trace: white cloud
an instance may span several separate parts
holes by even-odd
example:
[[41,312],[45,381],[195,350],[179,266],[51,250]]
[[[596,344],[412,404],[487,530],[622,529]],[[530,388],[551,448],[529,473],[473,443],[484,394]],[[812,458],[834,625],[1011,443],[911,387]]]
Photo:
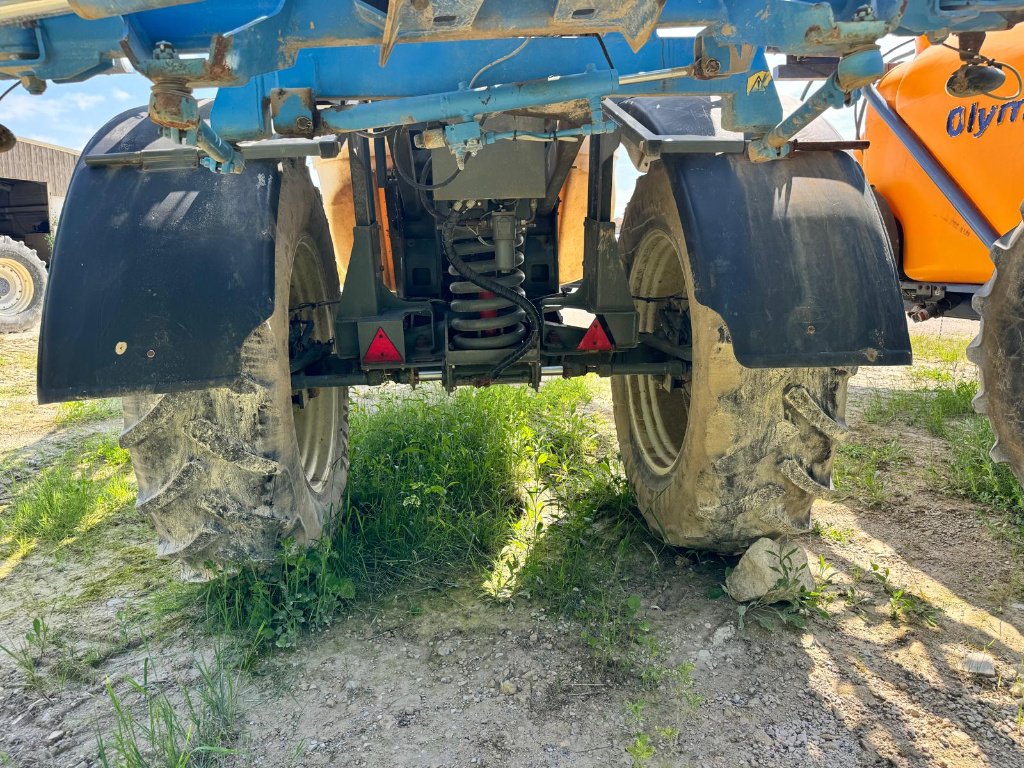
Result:
[[80,110],[88,110],[104,102],[104,97],[100,95],[96,94],[70,93],[65,98]]
[[60,101],[43,97],[20,93],[13,93],[4,100],[1,114],[7,119],[34,119],[55,120],[66,111],[66,105]]
[[112,92],[112,97],[118,101],[126,101],[132,99],[132,95],[128,92],[124,90],[119,88],[115,88]]

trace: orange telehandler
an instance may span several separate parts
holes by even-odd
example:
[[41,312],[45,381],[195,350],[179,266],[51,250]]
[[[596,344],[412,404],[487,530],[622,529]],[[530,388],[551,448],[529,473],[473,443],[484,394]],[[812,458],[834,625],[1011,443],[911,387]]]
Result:
[[1021,222],[1021,201],[1024,197],[1024,154],[1019,149],[1024,130],[1024,100],[1020,72],[1024,67],[1024,27],[1006,31],[955,36],[936,46],[918,38],[914,58],[893,67],[867,95],[865,137],[870,142],[862,157],[866,176],[876,193],[897,257],[902,292],[915,321],[945,315],[981,318],[980,330],[967,355],[980,369],[981,385],[975,404],[977,411],[988,414],[997,438],[991,457],[1008,463],[1024,482],[1024,379],[1005,368],[1024,355],[1024,226]]

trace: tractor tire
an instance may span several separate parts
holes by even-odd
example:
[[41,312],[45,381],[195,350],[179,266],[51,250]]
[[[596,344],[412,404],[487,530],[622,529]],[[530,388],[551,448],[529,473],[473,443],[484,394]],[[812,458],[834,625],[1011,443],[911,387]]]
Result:
[[38,324],[41,314],[47,277],[45,264],[38,257],[35,251],[24,244],[6,236],[0,236],[0,333],[10,333],[28,330]]
[[[137,508],[152,519],[158,536],[157,555],[181,561],[186,579],[201,580],[243,564],[272,561],[286,538],[308,545],[326,530],[341,501],[348,470],[348,391],[342,388],[311,390],[303,408],[293,402],[289,354],[290,311],[302,304],[337,301],[341,288],[323,207],[304,166],[286,164],[282,173],[275,245],[275,299],[273,315],[250,334],[241,350],[242,370],[237,386],[167,394],[127,396],[123,400],[125,427],[120,443],[131,452],[139,489]],[[313,321],[313,339],[325,342],[334,337],[333,305],[323,304],[295,316]]]
[[1024,397],[1024,378],[1021,374],[1020,362],[1024,357],[1024,237],[1023,222],[994,245],[990,255],[995,267],[989,280],[974,296],[973,305],[980,318],[979,332],[967,349],[967,356],[979,369],[979,389],[974,401],[975,411],[988,415],[996,440],[990,454],[994,461],[1007,463],[1020,483],[1024,483]]
[[814,497],[829,493],[834,446],[847,430],[844,421],[848,370],[833,368],[751,369],[737,363],[726,324],[718,313],[696,302],[683,228],[667,172],[660,162],[639,180],[621,227],[620,249],[637,303],[641,333],[655,333],[665,320],[659,313],[667,305],[652,298],[673,297],[676,328],[682,327],[692,346],[691,377],[666,390],[664,376],[632,375],[611,378],[615,421],[624,466],[639,506],[652,530],[671,545],[737,553],[759,538],[807,531]]

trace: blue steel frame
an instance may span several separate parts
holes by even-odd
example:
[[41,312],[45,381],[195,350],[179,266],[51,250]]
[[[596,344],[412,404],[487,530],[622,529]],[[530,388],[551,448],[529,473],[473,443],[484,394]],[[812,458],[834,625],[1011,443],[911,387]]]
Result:
[[[117,58],[125,57],[158,88],[185,95],[181,105],[151,109],[151,115],[177,139],[202,147],[222,171],[242,162],[227,142],[265,139],[276,133],[296,135],[296,127],[340,133],[441,119],[463,121],[482,113],[582,100],[596,104],[601,97],[662,94],[723,96],[723,126],[762,138],[750,152],[754,160],[784,156],[791,129],[856,96],[856,90],[882,75],[876,40],[887,34],[928,34],[939,39],[952,31],[1006,28],[1024,15],[1024,0],[967,0],[954,6],[934,0],[827,0],[470,0],[391,0],[387,14],[363,0],[68,0],[77,13],[0,26],[0,79],[21,78],[30,90],[41,91],[46,81],[71,82],[114,71]],[[786,124],[764,54],[767,48],[791,54],[849,57],[847,79],[834,77]],[[209,126],[195,123],[192,87],[218,87]],[[466,80],[486,65],[511,52],[523,37],[535,36],[520,54],[485,71],[482,90],[467,91]],[[704,28],[694,37],[659,37],[656,30],[682,26]],[[375,102],[318,111],[315,104],[355,100]],[[603,131],[598,112],[579,133]],[[664,77],[640,78],[637,73],[664,71]]]

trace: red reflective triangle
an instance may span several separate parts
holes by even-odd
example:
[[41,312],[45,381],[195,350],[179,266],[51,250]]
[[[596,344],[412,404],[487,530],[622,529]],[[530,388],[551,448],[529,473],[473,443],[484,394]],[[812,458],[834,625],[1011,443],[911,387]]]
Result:
[[609,351],[613,349],[613,345],[608,335],[601,324],[599,318],[595,317],[589,328],[577,348],[579,351]]
[[365,354],[363,361],[369,363],[393,363],[402,362],[403,358],[394,344],[387,335],[382,328],[379,327]]

